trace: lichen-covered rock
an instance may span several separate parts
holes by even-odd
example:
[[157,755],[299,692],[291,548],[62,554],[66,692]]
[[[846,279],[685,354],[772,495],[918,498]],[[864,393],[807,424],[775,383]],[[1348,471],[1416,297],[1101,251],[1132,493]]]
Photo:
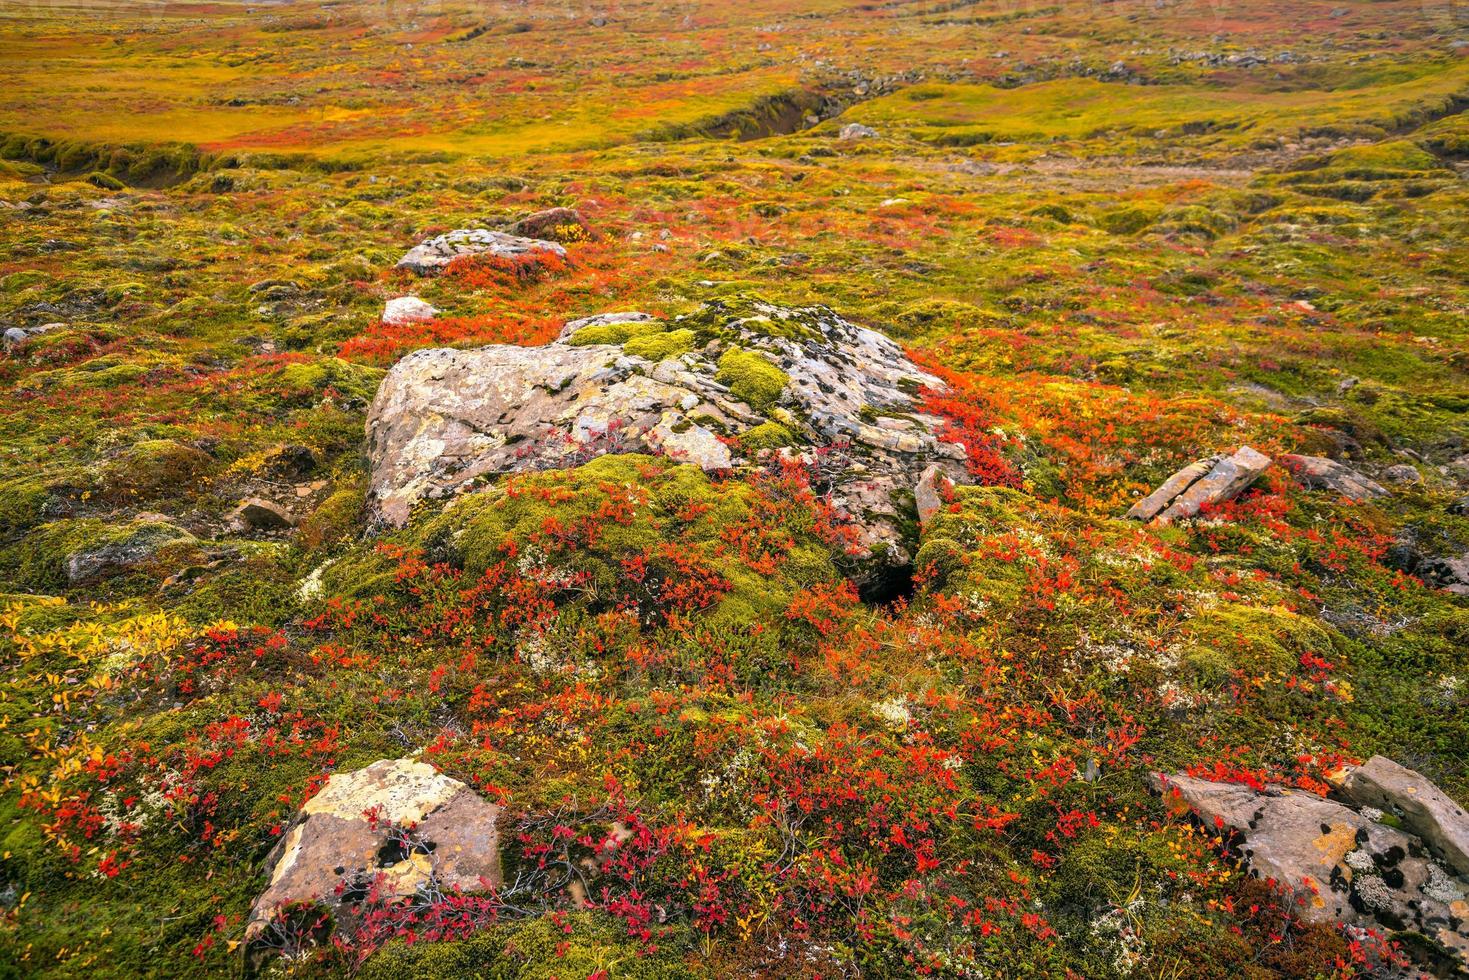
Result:
[[247,941],[267,940],[274,915],[295,902],[319,902],[334,914],[338,930],[350,922],[354,902],[373,884],[381,897],[410,899],[431,881],[442,892],[487,890],[502,884],[497,825],[500,808],[479,796],[467,785],[413,759],[382,760],[355,772],[335,774],[297,813],[268,857],[270,884],[254,903],[246,931]]
[[1340,791],[1358,806],[1371,807],[1398,815],[1406,829],[1423,839],[1433,853],[1443,859],[1460,874],[1469,875],[1469,814],[1427,778],[1382,756],[1373,756],[1365,764],[1347,769],[1340,781]]
[[921,387],[941,388],[942,381],[920,370],[888,337],[847,322],[825,307],[792,309],[752,300],[735,304],[715,303],[668,323],[635,312],[605,315],[569,323],[558,341],[541,348],[498,346],[474,350],[423,350],[407,356],[388,373],[368,416],[372,512],[379,524],[402,525],[417,501],[463,491],[485,476],[513,471],[569,467],[609,452],[655,452],[714,471],[753,462],[761,450],[747,449],[739,437],[781,431],[782,453],[797,455],[836,446],[822,455],[822,472],[835,506],[856,521],[864,545],[906,562],[900,529],[908,496],[922,471],[935,463],[952,478],[963,478],[964,448],[936,438],[940,420],[916,411],[915,394]]
[[1307,489],[1331,491],[1351,501],[1360,501],[1384,495],[1388,492],[1379,484],[1355,470],[1340,463],[1323,457],[1284,454],[1275,459],[1283,466]]
[[1173,475],[1151,494],[1135,504],[1128,510],[1126,517],[1139,520],[1166,523],[1196,515],[1205,506],[1229,501],[1238,496],[1272,464],[1270,458],[1246,445],[1231,455],[1218,454],[1188,465]]
[[390,325],[401,325],[409,323],[431,321],[439,312],[435,307],[420,298],[412,296],[405,296],[391,299],[387,301],[382,317],[382,323]]
[[397,264],[397,268],[406,269],[421,275],[439,271],[453,260],[462,256],[485,254],[503,258],[513,258],[543,252],[563,259],[566,255],[565,248],[559,243],[524,237],[485,229],[458,229],[424,241],[407,252]]
[[67,555],[66,560],[67,577],[73,585],[91,582],[126,571],[148,562],[165,549],[170,547],[197,544],[197,538],[158,515],[141,515],[123,529],[106,533],[98,539]]
[[839,131],[839,139],[847,141],[875,137],[879,135],[875,129],[859,123],[849,123],[842,126]]
[[1196,812],[1206,828],[1239,834],[1238,851],[1251,872],[1293,891],[1297,898],[1297,913],[1308,922],[1335,922],[1417,932],[1438,944],[1463,967],[1469,966],[1469,882],[1426,852],[1423,839],[1380,821],[1381,811],[1353,808],[1305,791],[1272,785],[1261,791],[1241,784],[1211,781],[1187,776],[1154,774],[1154,785],[1168,797]]

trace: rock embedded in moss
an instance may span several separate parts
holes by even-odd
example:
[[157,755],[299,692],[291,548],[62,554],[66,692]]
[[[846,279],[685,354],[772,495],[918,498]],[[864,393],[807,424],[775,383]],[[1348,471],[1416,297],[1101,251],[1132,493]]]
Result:
[[432,321],[440,312],[430,304],[417,297],[411,296],[403,296],[388,300],[381,318],[382,322],[389,325],[401,325],[410,323]]
[[[885,548],[883,561],[907,562],[904,522],[911,521],[911,488],[924,468],[937,462],[954,479],[963,479],[963,447],[938,440],[939,420],[916,411],[914,392],[944,384],[912,363],[895,343],[878,333],[849,323],[824,307],[784,308],[755,299],[714,303],[665,324],[640,314],[612,314],[572,322],[558,341],[541,348],[499,346],[473,350],[424,350],[407,356],[390,371],[369,412],[370,510],[377,525],[402,525],[418,501],[468,490],[485,477],[518,470],[568,467],[605,453],[659,452],[713,471],[741,464],[731,448],[752,454],[780,445],[796,456],[839,444],[844,450],[823,460],[833,505],[856,522],[864,549]],[[616,343],[585,343],[588,334]]]
[[582,241],[594,237],[592,229],[581,213],[574,209],[565,207],[556,207],[530,214],[511,225],[509,230],[512,234],[528,238],[561,243]]
[[1347,806],[1303,790],[1273,784],[1260,788],[1187,776],[1154,774],[1152,784],[1180,809],[1192,809],[1209,830],[1228,830],[1241,836],[1240,852],[1251,871],[1260,878],[1275,881],[1295,895],[1297,914],[1305,921],[1414,931],[1433,940],[1457,960],[1459,971],[1469,967],[1469,929],[1461,912],[1469,898],[1469,882],[1425,853],[1424,840],[1385,822],[1381,811]]
[[455,259],[465,256],[484,255],[499,258],[514,259],[546,254],[563,260],[567,254],[565,248],[556,242],[518,236],[480,228],[455,230],[426,240],[408,251],[399,261],[396,267],[422,275],[438,272]]
[[154,516],[143,516],[123,528],[105,532],[66,556],[66,575],[73,585],[88,583],[135,568],[153,559],[166,548],[196,544],[197,540],[192,534],[161,518]]
[[1303,486],[1312,489],[1332,491],[1349,500],[1360,501],[1384,495],[1388,492],[1371,479],[1343,464],[1326,458],[1283,453],[1276,461],[1289,470]]

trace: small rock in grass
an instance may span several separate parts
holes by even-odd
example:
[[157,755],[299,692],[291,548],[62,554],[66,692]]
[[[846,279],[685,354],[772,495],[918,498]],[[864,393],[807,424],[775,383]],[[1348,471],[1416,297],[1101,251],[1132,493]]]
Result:
[[1150,495],[1133,505],[1126,514],[1127,518],[1165,523],[1194,516],[1205,506],[1233,500],[1257,479],[1271,464],[1271,459],[1248,446],[1244,446],[1232,455],[1217,455],[1193,463],[1174,474]]
[[96,541],[68,555],[66,561],[68,580],[74,585],[92,582],[118,574],[148,562],[169,546],[198,543],[193,535],[156,515],[142,515],[126,528],[107,534]]
[[1397,464],[1387,469],[1383,474],[1384,478],[1392,482],[1404,485],[1413,485],[1422,483],[1422,476],[1418,469],[1410,464]]
[[295,521],[288,511],[280,505],[266,499],[257,497],[244,500],[230,516],[234,522],[248,529],[267,531],[282,530],[294,525]]
[[381,318],[384,324],[396,326],[416,322],[424,322],[433,320],[439,311],[430,304],[414,296],[404,296],[388,300]]

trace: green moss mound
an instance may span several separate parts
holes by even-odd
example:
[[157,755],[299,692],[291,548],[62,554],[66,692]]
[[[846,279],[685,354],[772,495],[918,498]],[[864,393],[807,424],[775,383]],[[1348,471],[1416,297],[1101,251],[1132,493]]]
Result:
[[765,411],[774,406],[790,380],[789,376],[763,354],[738,348],[731,348],[722,355],[718,363],[717,380],[729,387],[735,396],[758,411]]

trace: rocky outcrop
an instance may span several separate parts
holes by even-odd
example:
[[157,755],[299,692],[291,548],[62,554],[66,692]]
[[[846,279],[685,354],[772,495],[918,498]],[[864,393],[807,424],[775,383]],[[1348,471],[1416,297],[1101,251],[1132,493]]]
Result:
[[1283,454],[1275,459],[1283,466],[1307,489],[1329,491],[1353,501],[1360,501],[1388,494],[1387,490],[1366,476],[1343,464],[1323,457]]
[[899,563],[908,561],[900,530],[914,483],[930,464],[962,480],[964,449],[936,438],[940,420],[917,411],[915,395],[921,387],[941,388],[943,382],[919,369],[894,342],[875,331],[852,324],[825,307],[794,309],[747,301],[715,304],[667,323],[639,313],[617,313],[571,322],[555,342],[540,348],[497,346],[473,350],[420,350],[391,368],[370,410],[367,428],[371,472],[370,507],[378,524],[401,525],[418,501],[462,492],[487,476],[513,471],[569,467],[606,453],[658,453],[714,471],[752,463],[781,445],[785,453],[821,455],[821,474],[833,504],[857,523],[863,543]]
[[387,300],[381,320],[386,325],[400,325],[416,322],[432,321],[439,311],[426,301],[414,296],[405,296]]
[[382,760],[355,772],[334,774],[292,820],[268,858],[271,882],[254,904],[246,930],[247,944],[270,945],[273,917],[293,903],[318,902],[332,913],[337,929],[349,928],[355,904],[371,889],[384,900],[411,899],[431,884],[441,893],[485,891],[502,883],[497,830],[500,809],[459,781],[437,772],[432,766],[412,759]]
[[517,258],[522,256],[542,254],[565,259],[567,252],[559,243],[483,229],[458,229],[424,241],[405,254],[395,267],[423,275],[438,272],[456,258],[474,255],[486,255],[503,258]]
[[1203,507],[1233,500],[1257,479],[1271,464],[1270,458],[1248,446],[1244,446],[1231,455],[1219,454],[1193,463],[1178,471],[1153,492],[1128,510],[1126,518],[1164,523],[1195,516]]
[[[1469,881],[1430,854],[1427,840],[1416,835],[1416,828],[1429,823],[1402,821],[1404,830],[1390,824],[1384,811],[1366,806],[1356,808],[1303,791],[1274,785],[1260,791],[1241,784],[1211,781],[1187,776],[1154,774],[1155,786],[1181,807],[1191,808],[1209,830],[1226,830],[1236,836],[1238,854],[1252,873],[1263,879],[1271,879],[1297,897],[1296,913],[1305,921],[1376,927],[1390,933],[1407,930],[1424,935],[1463,967],[1469,966]],[[1362,794],[1390,802],[1418,782],[1369,763],[1374,775],[1361,781]],[[1376,791],[1378,775],[1388,780],[1394,791],[1379,795]],[[1434,818],[1451,814],[1438,810]]]
[[1378,809],[1398,817],[1405,828],[1422,839],[1432,852],[1461,875],[1469,875],[1469,814],[1425,777],[1382,756],[1374,756],[1362,765],[1348,769],[1341,778],[1339,788],[1342,794],[1359,806]]

